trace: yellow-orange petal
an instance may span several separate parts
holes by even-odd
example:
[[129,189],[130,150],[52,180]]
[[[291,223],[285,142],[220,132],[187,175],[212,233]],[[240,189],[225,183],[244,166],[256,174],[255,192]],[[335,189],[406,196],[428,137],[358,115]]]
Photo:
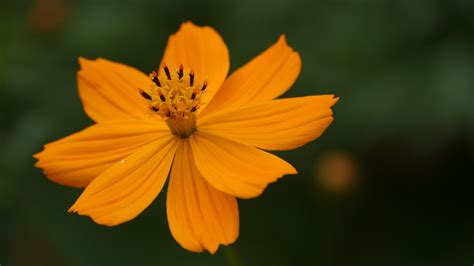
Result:
[[333,120],[331,106],[339,100],[332,95],[321,95],[319,96],[312,96],[282,99],[274,100],[219,112],[204,117],[198,120],[198,130],[207,132],[227,138],[235,141],[267,150],[286,150],[296,148],[305,144],[319,137],[331,123]]
[[201,131],[197,131],[189,138],[197,168],[202,176],[216,189],[240,198],[252,198],[261,194],[268,184],[274,182],[279,178],[286,174],[296,174],[296,170],[290,164],[279,158],[265,151],[227,139]]
[[91,60],[83,58],[79,58],[81,69],[77,74],[79,94],[86,112],[90,118],[97,122],[101,122],[109,120],[132,119],[150,119],[154,118],[147,112],[147,106],[146,101],[142,98],[138,92],[138,88],[148,88],[152,81],[144,74],[138,70],[128,66],[103,59]]
[[43,170],[45,175],[51,180],[60,184],[76,187],[85,187],[95,178],[114,164],[125,158],[144,145],[160,138],[172,135],[164,123],[154,123],[137,120],[123,120],[119,121],[113,121],[97,124],[57,141],[47,144],[42,152],[33,156],[39,160],[35,165]]
[[190,22],[187,22],[182,24],[179,30],[175,34],[170,36],[163,57],[162,62],[174,69],[178,69],[181,63],[185,67],[191,67],[194,69],[195,79],[198,83],[204,80],[208,80],[208,86],[201,98],[202,106],[198,111],[201,111],[203,106],[205,106],[212,98],[226,78],[230,66],[229,53],[227,47],[220,35],[212,28],[207,26],[197,26]]
[[167,215],[170,228],[172,235],[182,247],[191,251],[198,252],[206,250],[213,254],[216,252],[220,244],[226,245],[234,242],[238,236],[239,232],[239,216],[237,202],[235,197],[215,189],[201,176],[195,165],[190,145],[188,139],[182,140],[177,150],[171,173],[168,189],[167,200]]
[[119,162],[115,164],[91,182],[84,191],[69,211],[84,215],[90,216],[96,223],[109,226],[117,225],[128,221],[134,218],[142,212],[157,196],[160,192],[167,178],[176,149],[177,138],[171,135],[148,144],[138,151]]
[[267,101],[275,98],[281,95],[289,89],[295,81],[299,74],[301,67],[301,60],[299,54],[287,45],[284,35],[282,35],[277,42],[265,51],[237,70],[225,81],[220,89],[212,100],[201,113],[201,117],[222,109],[229,108]]

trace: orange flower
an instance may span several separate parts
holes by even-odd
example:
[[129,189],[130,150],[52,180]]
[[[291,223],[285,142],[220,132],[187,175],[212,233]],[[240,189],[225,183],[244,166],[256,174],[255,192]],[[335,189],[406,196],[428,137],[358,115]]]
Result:
[[181,246],[191,251],[200,252],[204,250],[215,253],[219,245],[234,243],[239,233],[239,216],[236,198],[251,198],[259,196],[268,184],[287,174],[297,174],[290,164],[271,154],[261,150],[287,150],[301,146],[319,137],[333,120],[330,107],[337,101],[332,95],[312,96],[273,100],[288,90],[298,76],[301,66],[300,56],[288,46],[283,36],[272,46],[226,79],[229,66],[228,49],[218,33],[209,27],[198,27],[189,22],[183,24],[178,32],[169,38],[160,69],[148,77],[136,69],[103,59],[91,60],[79,58],[81,68],[77,76],[80,96],[87,114],[96,124],[80,132],[46,145],[44,150],[35,156],[38,160],[37,164],[52,181],[69,186],[86,188],[69,211],[89,216],[98,224],[114,226],[135,218],[155,199],[162,189],[171,169],[167,195],[167,216],[172,235]]

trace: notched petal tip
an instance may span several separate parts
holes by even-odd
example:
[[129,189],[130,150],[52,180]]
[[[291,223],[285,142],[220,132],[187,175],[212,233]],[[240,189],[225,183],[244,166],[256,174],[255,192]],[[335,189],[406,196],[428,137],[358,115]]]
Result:
[[279,45],[284,47],[288,47],[292,51],[294,51],[293,47],[289,45],[288,44],[286,37],[286,35],[285,34],[281,34],[278,39],[274,45]]
[[285,34],[281,34],[279,38],[275,45],[278,45],[282,47],[281,49],[287,50],[290,54],[290,57],[293,59],[289,61],[292,61],[296,66],[296,68],[298,73],[300,72],[302,63],[300,55],[293,47],[288,44]]
[[86,211],[76,209],[76,203],[66,211],[69,213],[84,216],[89,216],[90,219],[97,224],[110,227],[119,225],[123,222],[117,221],[119,220],[113,221],[105,220],[105,221],[100,218],[93,217],[86,213]]
[[75,203],[66,211],[69,213],[77,213],[77,210],[75,208],[76,204]]
[[180,24],[179,31],[172,35],[176,35],[179,32],[183,30],[190,30],[209,29],[213,31],[215,31],[214,28],[211,27],[206,25],[201,26],[194,23],[190,20],[187,21]]
[[328,99],[329,107],[335,106],[334,105],[340,100],[340,96],[338,96],[334,94],[330,94],[326,96],[331,97]]
[[80,70],[82,70],[89,64],[94,62],[96,60],[92,59],[89,59],[85,57],[81,56],[78,57],[78,62],[81,68]]
[[180,28],[187,27],[199,27],[190,20],[187,21],[183,22],[182,22],[180,26]]
[[44,173],[44,171],[42,165],[41,161],[40,163],[40,159],[39,157],[35,157],[36,155],[37,154],[33,155],[33,158],[37,159],[38,161],[35,162],[34,166],[39,169],[43,170]]
[[34,165],[36,168],[41,169],[44,174],[45,172],[45,164],[44,160],[45,152],[47,145],[44,145],[43,148],[43,150],[39,152],[32,155],[33,158],[37,160]]
[[325,106],[331,107],[335,105],[340,99],[340,96],[338,96],[334,94],[322,94],[324,95],[312,96],[308,96],[311,97],[320,97],[322,100],[322,104]]
[[292,166],[292,165],[288,163],[289,167],[289,169],[286,175],[294,175],[298,174],[298,170]]
[[[287,39],[286,41],[286,36],[285,34],[281,34],[278,39],[277,42],[277,44],[281,44],[287,46],[288,46]],[[291,46],[290,48],[292,48]]]
[[108,63],[122,65],[121,63],[116,63],[112,61],[108,60],[104,58],[99,57],[91,59],[81,56],[78,57],[78,62],[81,68],[79,71],[83,71],[84,69],[89,67],[93,65],[93,64],[102,63]]
[[199,26],[193,23],[193,22],[189,20],[185,22],[183,22],[181,23],[177,31],[169,36],[169,39],[173,39],[177,37],[176,36],[185,32],[188,33],[195,30],[199,30],[206,27],[207,26]]
[[207,249],[208,252],[212,255],[213,255],[222,247],[224,247],[234,244],[237,239],[237,236],[232,242],[226,243],[222,243],[218,244],[215,248],[209,249]]
[[[42,153],[43,155],[44,150],[43,148],[43,151],[33,154],[32,157],[35,159],[40,160]],[[36,164],[39,162],[36,162],[35,167],[36,165]]]

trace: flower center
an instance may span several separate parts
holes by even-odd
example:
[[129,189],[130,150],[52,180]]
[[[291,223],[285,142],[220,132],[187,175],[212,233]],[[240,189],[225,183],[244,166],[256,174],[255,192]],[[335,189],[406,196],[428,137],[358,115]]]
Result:
[[207,87],[207,81],[200,83],[195,82],[195,77],[193,69],[184,69],[182,64],[179,68],[172,71],[163,63],[163,71],[154,71],[149,75],[153,83],[147,91],[139,88],[139,92],[143,98],[147,100],[149,109],[155,114],[161,116],[167,124],[172,133],[183,138],[189,137],[196,129],[196,117],[195,112],[199,109],[201,102],[201,97]]

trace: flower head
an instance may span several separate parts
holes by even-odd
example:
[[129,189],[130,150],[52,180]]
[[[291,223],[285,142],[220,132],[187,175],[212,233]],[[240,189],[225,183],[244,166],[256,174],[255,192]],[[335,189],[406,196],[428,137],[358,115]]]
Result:
[[239,216],[236,198],[251,198],[259,196],[269,184],[286,174],[295,174],[296,170],[288,163],[264,150],[285,150],[297,148],[319,137],[333,120],[331,106],[338,100],[331,95],[313,96],[283,99],[275,99],[289,89],[298,76],[301,66],[300,56],[286,43],[284,36],[268,49],[226,78],[229,67],[229,57],[227,48],[220,36],[211,27],[198,27],[189,22],[183,24],[178,32],[170,37],[160,67],[148,76],[133,68],[103,59],[91,60],[79,58],[81,69],[77,75],[79,92],[85,111],[95,124],[82,131],[46,145],[43,151],[35,155],[38,160],[37,164],[51,180],[61,184],[85,189],[69,211],[89,216],[98,224],[114,226],[135,218],[159,195],[170,173],[166,202],[168,221],[172,235],[182,247],[197,252],[207,250],[213,254],[221,243],[226,245],[234,242],[239,234]]

